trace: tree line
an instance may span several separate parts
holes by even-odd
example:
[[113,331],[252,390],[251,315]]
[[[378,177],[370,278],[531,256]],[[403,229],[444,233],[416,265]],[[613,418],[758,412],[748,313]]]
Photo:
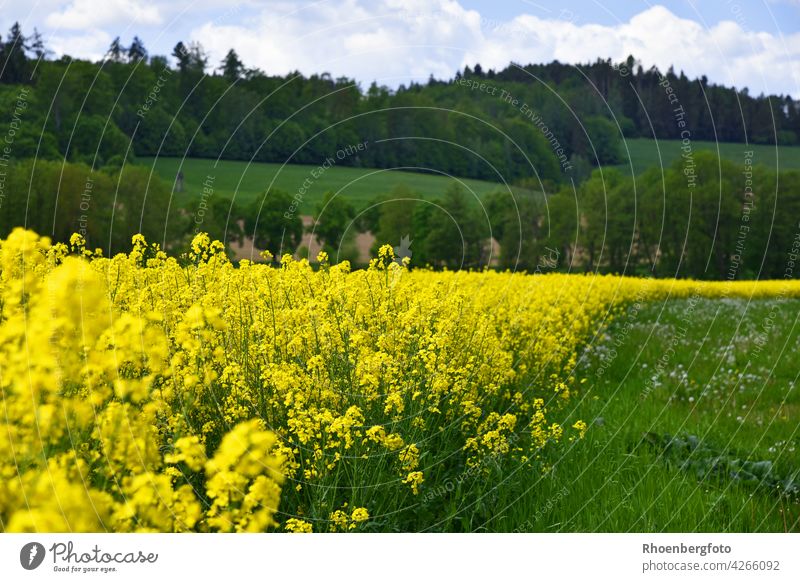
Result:
[[82,233],[92,248],[98,247],[111,254],[129,249],[132,235],[139,232],[173,250],[185,250],[196,232],[203,231],[229,244],[251,239],[256,248],[269,250],[277,258],[298,251],[305,231],[311,231],[332,259],[359,262],[355,239],[360,232],[374,235],[373,257],[379,245],[391,243],[399,256],[410,256],[413,265],[440,268],[497,268],[528,272],[595,272],[704,279],[797,278],[800,267],[800,171],[782,171],[756,164],[746,151],[740,165],[701,150],[663,170],[654,167],[636,178],[613,168],[598,168],[579,185],[564,185],[552,194],[516,189],[498,189],[480,199],[454,182],[443,192],[415,192],[402,184],[378,196],[363,208],[356,208],[344,197],[328,193],[314,210],[312,224],[305,228],[298,214],[290,212],[293,199],[289,193],[274,188],[242,207],[221,196],[211,197],[201,213],[197,204],[182,208],[173,202],[169,186],[145,168],[133,165],[92,168],[86,164],[29,159],[0,165],[0,237],[21,224],[65,242],[73,232]]
[[525,272],[596,272],[646,276],[726,280],[800,277],[800,171],[782,171],[756,164],[747,150],[740,165],[707,152],[699,151],[665,169],[653,168],[634,178],[614,168],[597,169],[579,186],[565,185],[551,195],[497,190],[480,202],[455,185],[433,202],[417,200],[418,196],[402,189],[376,200],[361,217],[361,228],[375,233],[377,243],[410,240],[414,264],[453,268],[494,266]]
[[645,69],[631,56],[623,63],[601,60],[576,67],[556,62],[486,71],[478,64],[458,72],[453,79],[411,83],[392,89],[373,83],[364,90],[352,79],[324,74],[304,76],[297,72],[272,76],[246,66],[237,53],[231,49],[221,63],[211,63],[201,44],[178,42],[169,56],[150,55],[141,39],[135,37],[127,47],[115,38],[102,62],[79,61],[66,56],[54,59],[37,32],[27,37],[16,23],[0,46],[0,102],[8,112],[24,86],[30,87],[23,123],[14,145],[15,157],[63,158],[97,167],[137,156],[180,156],[316,164],[338,149],[368,140],[372,147],[343,161],[347,165],[380,168],[399,167],[421,171],[428,169],[464,177],[504,181],[541,188],[586,179],[594,166],[624,162],[622,137],[681,138],[682,132],[675,122],[675,106],[683,107],[692,139],[785,144],[800,144],[800,106],[788,96],[752,96],[746,91],[710,84],[706,78],[690,79],[680,72]]
[[[357,261],[354,239],[359,232],[374,234],[373,257],[380,245],[390,243],[399,256],[409,256],[412,265],[439,268],[499,268],[531,273],[558,272],[595,272],[647,276],[726,280],[762,278],[798,278],[800,268],[800,171],[781,171],[757,163],[746,149],[740,164],[717,157],[714,153],[700,150],[664,169],[652,168],[636,178],[613,168],[597,169],[580,185],[564,185],[551,195],[527,190],[499,189],[480,199],[454,182],[442,193],[419,193],[401,184],[358,209],[341,196],[327,195],[316,209],[311,230],[332,259]],[[298,247],[305,229],[297,216],[286,212],[292,201],[290,194],[275,189],[243,209],[225,199],[214,200],[207,226],[216,235],[235,239],[253,235],[255,244],[278,255]],[[231,217],[244,228],[232,227]]]
[[0,44],[0,101],[8,118],[0,156],[0,237],[21,223],[63,241],[74,231],[111,253],[126,249],[135,232],[173,248],[184,248],[197,227],[231,243],[251,237],[256,246],[279,255],[297,249],[305,230],[288,193],[274,190],[246,207],[213,196],[198,225],[197,208],[182,208],[172,202],[173,186],[156,178],[150,170],[127,163],[139,156],[189,156],[318,164],[336,151],[369,140],[370,146],[340,160],[341,165],[435,171],[505,183],[508,187],[478,201],[455,184],[444,193],[414,192],[403,186],[379,196],[365,208],[356,208],[344,198],[328,196],[315,210],[312,230],[332,257],[355,259],[355,234],[370,231],[378,244],[388,242],[412,257],[412,264],[452,268],[500,267],[535,272],[551,270],[594,271],[713,278],[782,277],[797,237],[800,184],[798,172],[777,172],[744,161],[738,166],[701,151],[663,171],[656,168],[634,178],[607,166],[622,161],[621,137],[684,138],[688,127],[691,138],[787,144],[797,143],[800,130],[798,103],[787,96],[757,96],[667,71],[645,70],[631,57],[623,63],[600,60],[577,68],[559,63],[508,67],[500,72],[469,66],[449,80],[431,79],[392,90],[373,84],[364,91],[351,79],[317,75],[270,76],[246,66],[232,49],[215,70],[200,44],[178,42],[170,57],[150,55],[138,37],[127,47],[115,38],[102,62],[52,57],[37,32],[27,37],[17,24]]

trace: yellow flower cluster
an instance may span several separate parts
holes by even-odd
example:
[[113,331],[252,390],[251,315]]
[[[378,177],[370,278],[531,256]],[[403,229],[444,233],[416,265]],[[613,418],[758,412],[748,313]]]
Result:
[[[213,439],[204,438],[185,422],[183,410],[192,406],[190,395],[180,388],[172,361],[183,353],[169,325],[192,326],[191,309],[176,320],[137,289],[136,272],[154,272],[169,261],[137,236],[132,253],[105,260],[97,253],[85,253],[81,237],[71,238],[72,257],[65,245],[54,245],[28,231],[16,230],[0,246],[0,387],[3,407],[0,425],[0,523],[6,531],[261,531],[274,524],[283,476],[282,457],[276,437],[255,421],[221,424]],[[208,314],[202,322],[220,323]],[[141,264],[151,254],[148,268]]]
[[222,245],[198,234],[187,256],[175,259],[137,235],[131,252],[109,258],[85,250],[82,238],[74,236],[69,245],[57,245],[19,228],[0,244],[0,521],[6,531],[264,531],[280,524],[285,531],[348,531],[372,521],[378,498],[410,506],[443,467],[478,467],[485,459],[535,460],[544,447],[554,446],[565,435],[582,438],[588,427],[582,420],[563,428],[553,416],[580,386],[573,372],[580,347],[630,301],[696,294],[708,296],[800,295],[797,283],[711,283],[590,276],[408,270],[386,246],[366,270],[352,272],[347,263],[314,269],[307,261],[284,256],[279,266],[228,261]]
[[[369,519],[369,513],[367,509],[362,507],[353,510],[348,515],[347,508],[347,504],[342,508],[331,513],[328,519],[330,532],[345,532],[354,530],[362,523]],[[293,531],[297,532],[302,530],[295,529]]]

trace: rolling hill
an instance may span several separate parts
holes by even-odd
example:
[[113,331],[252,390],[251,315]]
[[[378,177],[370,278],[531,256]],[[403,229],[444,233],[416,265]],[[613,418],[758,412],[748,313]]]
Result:
[[[700,141],[691,141],[691,147],[694,152],[705,150],[713,152],[722,158],[744,165],[745,151],[753,151],[752,161],[754,165],[763,164],[773,170],[777,168],[781,170],[800,170],[800,147]],[[626,139],[623,145],[623,155],[630,161],[615,166],[625,173],[630,174],[632,164],[635,175],[640,174],[650,167],[668,166],[681,156],[681,140],[656,140],[644,138]]]
[[[403,184],[426,199],[436,198],[442,194],[450,183],[456,180],[469,192],[480,198],[505,185],[485,181],[406,171],[332,166],[326,169],[311,165],[256,163],[195,158],[139,158],[136,163],[154,168],[156,174],[169,183],[173,183],[179,170],[183,171],[184,181],[182,192],[175,192],[178,205],[188,203],[200,196],[205,184],[210,184],[215,195],[231,198],[244,205],[265,192],[270,186],[284,190],[292,195],[301,198],[299,208],[300,214],[312,214],[317,203],[321,201],[327,191],[342,192],[355,207],[362,208],[379,195],[390,192],[396,185]],[[530,192],[515,187],[514,192]]]

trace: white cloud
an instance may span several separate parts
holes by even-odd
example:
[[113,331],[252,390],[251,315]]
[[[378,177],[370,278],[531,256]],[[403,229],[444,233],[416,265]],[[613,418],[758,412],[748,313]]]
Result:
[[90,30],[79,36],[61,36],[57,34],[46,38],[46,43],[48,48],[58,55],[66,54],[75,56],[79,55],[84,58],[94,61],[98,61],[103,58],[112,40],[109,34],[101,30]]
[[[209,22],[193,31],[192,39],[200,42],[212,55],[212,62],[219,62],[229,48],[233,47],[249,66],[257,66],[270,73],[283,73],[297,69],[305,73],[330,72],[335,75],[346,75],[367,82],[377,79],[392,86],[415,77],[425,79],[431,73],[442,76],[451,76],[467,48],[480,41],[479,14],[466,11],[456,2],[450,0],[438,2],[437,14],[432,17],[428,2],[384,0],[373,1],[344,0],[340,2],[321,2],[296,11],[277,10],[272,6],[258,18],[246,24],[219,26]],[[440,19],[439,10],[447,17]]]
[[206,23],[193,31],[192,38],[202,43],[212,55],[212,62],[218,62],[229,48],[234,47],[247,64],[275,74],[297,69],[305,73],[330,72],[334,75],[347,75],[369,84],[374,78],[391,86],[414,79],[423,80],[430,74],[449,78],[458,68],[479,62],[485,67],[502,68],[512,61],[521,63],[559,61],[570,63],[585,63],[600,57],[621,60],[632,54],[647,67],[654,65],[666,70],[671,64],[691,77],[706,75],[714,82],[750,88],[751,92],[789,93],[800,97],[800,34],[778,36],[746,30],[734,21],[723,21],[707,29],[694,20],[680,18],[662,6],[654,6],[615,26],[579,23],[524,14],[503,23],[466,9],[454,0],[346,0],[308,4],[298,9],[295,4],[273,4],[256,19],[239,25]]
[[570,63],[585,63],[600,57],[621,61],[631,53],[647,67],[654,65],[665,71],[671,65],[692,77],[706,75],[714,82],[740,87],[748,86],[753,93],[789,93],[800,97],[800,34],[786,35],[781,39],[768,33],[747,31],[734,21],[722,21],[708,29],[693,20],[679,18],[663,6],[654,6],[633,17],[630,21],[616,26],[578,25],[563,21],[543,19],[532,16],[519,16],[514,21],[515,27],[527,33],[518,35],[488,34],[480,45],[468,50],[461,64],[479,61],[486,67],[503,67],[509,59],[520,63],[545,62],[555,59]]
[[46,24],[51,27],[56,28],[83,30],[118,24],[129,24],[158,25],[162,23],[162,17],[158,7],[152,4],[148,5],[137,0],[72,0],[63,11],[51,13],[46,20]]
[[671,65],[692,77],[705,75],[713,82],[750,88],[751,93],[788,93],[800,98],[800,33],[779,35],[751,30],[732,20],[722,21],[707,29],[695,20],[680,18],[662,6],[653,6],[614,27],[556,18],[557,11],[547,12],[553,18],[522,14],[510,20],[498,20],[462,6],[458,0],[318,0],[301,3],[284,0],[234,0],[221,7],[212,0],[157,0],[145,3],[138,0],[39,0],[49,7],[59,5],[46,20],[51,49],[79,57],[99,58],[122,26],[142,35],[147,45],[155,33],[162,52],[179,40],[171,28],[174,16],[181,25],[183,40],[198,40],[210,53],[210,62],[216,66],[230,47],[235,49],[246,64],[278,75],[297,69],[307,74],[324,72],[351,77],[367,84],[374,80],[393,86],[413,80],[424,81],[430,75],[449,79],[457,69],[480,62],[484,68],[503,68],[512,61],[524,64],[549,62],[586,63],[599,57],[621,60],[632,54],[647,67],[654,65],[664,69]]

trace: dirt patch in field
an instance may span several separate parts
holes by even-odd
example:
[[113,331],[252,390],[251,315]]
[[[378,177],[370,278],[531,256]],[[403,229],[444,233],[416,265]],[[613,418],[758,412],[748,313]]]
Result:
[[[307,254],[301,250],[308,248],[307,256],[311,262],[315,262],[317,255],[321,248],[318,238],[310,232],[313,227],[313,217],[309,215],[301,215],[304,231],[300,244],[293,252],[294,258],[298,259]],[[246,237],[242,243],[232,243],[231,248],[235,260],[247,259],[256,262],[263,262],[260,254],[263,250],[254,246],[252,237]],[[357,234],[355,241],[356,248],[358,252],[358,263],[367,264],[373,255],[371,251],[376,239],[371,232]],[[489,242],[487,250],[491,259],[489,264],[496,267],[499,263],[500,245],[493,237]],[[332,257],[333,261],[337,261],[337,257]]]
[[[309,232],[313,227],[313,217],[309,215],[301,215],[304,231],[300,244],[294,251],[293,256],[298,259],[306,253],[301,253],[301,249],[308,248],[307,256],[313,262],[321,248],[321,244],[317,237]],[[244,242],[231,244],[231,249],[235,260],[247,259],[256,262],[264,261],[259,254],[265,249],[258,249],[253,243],[252,237],[245,237]],[[355,242],[358,253],[358,259],[360,263],[367,263],[371,257],[370,251],[375,239],[371,232],[357,234]]]

